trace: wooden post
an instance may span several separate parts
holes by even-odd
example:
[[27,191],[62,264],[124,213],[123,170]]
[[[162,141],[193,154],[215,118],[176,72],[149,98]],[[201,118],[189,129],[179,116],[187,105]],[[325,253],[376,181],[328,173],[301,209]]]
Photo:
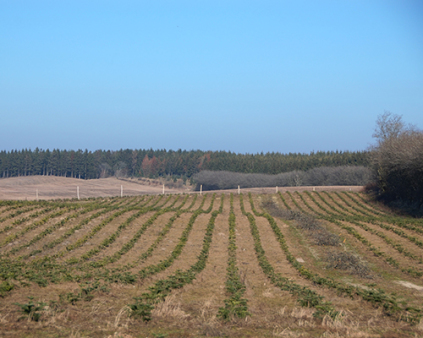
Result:
[[121,184],[121,197],[123,197],[123,186]]
[[77,186],[77,199],[80,200],[79,190],[79,186]]
[[240,186],[238,184],[238,196],[240,193]]
[[202,195],[202,185],[200,185],[200,195]]
[[163,183],[163,196],[165,193],[165,185]]
[[39,201],[38,194],[38,189],[36,189],[36,200]]
[[315,191],[315,187],[313,187],[313,191]]

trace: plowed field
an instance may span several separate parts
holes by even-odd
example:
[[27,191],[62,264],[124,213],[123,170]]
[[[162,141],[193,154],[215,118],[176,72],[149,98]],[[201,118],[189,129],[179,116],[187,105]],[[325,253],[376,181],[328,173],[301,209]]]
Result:
[[423,220],[398,216],[369,200],[366,195],[351,191],[313,191],[287,192],[280,193],[147,195],[141,196],[52,201],[0,201],[0,336],[9,337],[344,337],[418,337],[423,335]]

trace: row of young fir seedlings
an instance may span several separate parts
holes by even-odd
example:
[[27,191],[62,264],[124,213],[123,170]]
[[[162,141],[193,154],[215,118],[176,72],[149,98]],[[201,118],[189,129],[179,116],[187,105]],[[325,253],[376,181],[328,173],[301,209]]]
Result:
[[[254,216],[245,210],[242,193],[240,196],[240,203],[242,214],[246,216],[249,222],[251,232],[254,242],[254,247],[259,264],[263,272],[275,286],[279,287],[281,290],[289,292],[296,297],[300,306],[313,308],[316,310],[313,315],[316,317],[322,317],[325,315],[335,318],[339,313],[330,302],[324,300],[324,297],[318,294],[314,291],[305,286],[300,286],[289,279],[276,272],[273,267],[269,262],[266,256],[265,251],[262,246],[259,231]],[[285,254],[288,261],[301,272],[308,272],[305,268],[300,265],[289,251],[288,247],[285,242],[284,235],[280,232],[275,233],[281,247]],[[253,207],[251,194],[250,197],[252,209],[256,216],[265,216],[269,221],[268,214],[259,214]],[[273,220],[272,228],[275,232],[274,226],[275,224]]]
[[[0,243],[0,247],[3,247],[8,244],[14,241],[28,232],[37,228],[43,225],[48,221],[53,218],[58,217],[70,211],[80,208],[78,205],[72,205],[62,204],[57,206],[51,206],[48,208],[43,209],[36,212],[27,217],[15,221],[13,224],[15,226],[19,225],[33,218],[47,214],[46,216],[39,220],[27,226],[22,230],[12,234],[8,236]],[[15,229],[10,226],[7,227],[7,231]],[[56,209],[60,210],[49,214],[48,213]]]
[[[169,206],[156,212],[144,223],[131,239],[121,247],[122,248],[112,255],[104,257],[100,260],[87,263],[87,264],[76,267],[79,271],[91,271],[97,268],[103,268],[109,264],[114,263],[131,250],[142,235],[154,222],[159,216],[168,212],[175,212],[164,227],[158,237],[161,240],[170,229],[175,220],[185,211],[181,210],[187,199],[187,196],[181,205],[175,208],[173,208],[177,200]],[[125,269],[119,268],[111,272],[107,269],[95,272],[95,277],[100,277],[109,282],[113,281],[114,282],[133,283],[137,280],[137,276],[124,272],[132,267],[135,267],[139,259],[134,262],[126,266]],[[78,261],[82,262],[93,256],[101,250],[113,242],[124,228],[136,218],[138,214],[135,214],[129,218],[119,226],[118,230],[107,239],[106,239],[96,248],[81,257]],[[153,250],[157,247],[159,241],[156,240],[151,247],[147,250],[149,254],[146,256],[151,255]]]
[[[386,230],[393,232],[402,237],[412,242],[418,246],[423,248],[423,242],[416,237],[408,235],[402,230],[397,228],[397,227],[405,229],[422,235],[423,231],[421,220],[410,218],[403,218],[385,214],[377,217],[366,212],[362,211],[362,213],[367,217],[363,217],[364,221],[369,223],[374,224]],[[343,196],[339,195],[343,202],[349,206],[351,205]],[[352,196],[348,195],[354,202],[359,203]],[[388,223],[395,225],[395,227],[385,224]],[[357,207],[353,210],[359,210]]]
[[184,271],[178,270],[173,274],[164,279],[159,280],[149,287],[149,291],[138,297],[134,297],[135,303],[129,304],[132,316],[140,317],[145,321],[151,320],[151,312],[154,308],[154,305],[164,300],[172,291],[172,290],[181,288],[185,285],[192,282],[201,271],[205,268],[209,253],[210,246],[212,241],[215,222],[218,215],[221,214],[223,209],[224,195],[221,195],[221,204],[218,210],[212,212],[210,219],[208,223],[203,241],[203,246],[196,263],[192,265],[189,269]]
[[[72,214],[67,216],[51,226],[47,228],[38,234],[32,237],[30,241],[14,248],[7,253],[9,254],[14,254],[25,248],[28,248],[48,235],[61,228],[68,222],[71,220],[88,213],[103,208],[102,212],[96,214],[95,218],[105,213],[117,208],[116,206],[105,206],[103,201],[99,203],[93,203],[82,205],[82,209]],[[26,259],[37,254],[42,253],[42,250],[34,250],[27,254],[20,257]],[[75,230],[79,229],[83,224],[87,224],[88,219],[84,219],[84,220],[80,222]],[[50,248],[54,246],[46,244],[43,248],[44,249]]]
[[[172,208],[176,202],[176,201],[170,206],[160,210],[154,213],[139,229],[128,242],[123,245],[121,249],[112,255],[107,256],[97,261],[89,262],[87,268],[99,268],[115,262],[119,260],[122,256],[131,250],[137,242],[141,237],[144,232],[155,222],[158,217],[168,212],[177,212],[169,220],[167,224],[164,226],[165,234],[169,231],[175,220],[183,213],[182,208],[185,204],[189,196],[187,195],[179,206],[175,208]],[[125,226],[133,221],[137,216],[137,214],[127,219],[124,224],[119,227],[116,233],[112,235],[107,239],[103,241],[102,246],[109,246],[112,242],[111,240],[116,238]],[[95,249],[99,251],[99,248]]]
[[154,251],[165,237],[170,230],[174,221],[183,213],[189,213],[197,198],[196,194],[191,204],[188,208],[182,210],[178,210],[176,214],[170,218],[168,222],[164,227],[150,247],[132,262],[122,267],[118,267],[111,270],[106,270],[103,276],[104,279],[112,281],[120,281],[124,283],[133,283],[140,278],[142,279],[161,271],[170,265],[174,261],[175,257],[181,253],[190,232],[197,217],[202,213],[208,213],[211,211],[214,201],[215,196],[212,196],[211,204],[207,210],[202,211],[207,195],[204,195],[203,199],[199,207],[194,211],[175,248],[168,258],[157,265],[148,266],[138,272],[137,276],[131,274],[126,271],[145,261],[148,257],[152,256]]
[[[140,278],[145,278],[148,274],[143,269],[144,274],[140,273],[137,276],[126,271],[133,268],[140,262],[152,255],[153,251],[168,232],[172,226],[174,221],[184,212],[189,212],[195,202],[196,198],[194,198],[192,203],[187,209],[181,210],[187,199],[186,196],[183,202],[178,208],[171,208],[175,203],[168,207],[159,210],[148,219],[140,228],[130,241],[124,244],[120,250],[111,256],[107,256],[98,261],[89,262],[74,268],[80,271],[85,271],[90,274],[90,277],[101,278],[108,282],[119,282],[127,284],[134,283]],[[159,234],[155,242],[142,254],[134,261],[122,267],[115,268],[110,270],[104,267],[117,261],[133,247],[148,227],[150,227],[159,216],[170,211],[176,211],[176,214],[172,216]],[[166,260],[167,264],[171,264],[176,254],[181,251],[181,247],[177,245],[176,252],[172,253],[170,260]],[[160,271],[156,265],[145,268],[152,274],[156,273]],[[201,212],[194,215],[186,228],[191,229],[195,219]],[[200,211],[204,204],[206,197],[205,195],[198,210]],[[185,231],[182,236],[183,238],[188,237],[189,231]],[[212,207],[214,198],[212,198],[211,206],[206,211],[210,212]],[[133,221],[132,217],[125,222]],[[101,271],[97,268],[104,268]],[[164,263],[159,266],[163,267]],[[182,244],[185,245],[185,240]],[[98,270],[93,271],[93,268]]]
[[417,269],[413,267],[404,268],[393,258],[371,245],[369,247],[370,242],[362,236],[356,231],[352,231],[350,227],[342,224],[340,221],[344,221],[359,227],[366,231],[383,239],[387,244],[391,246],[400,253],[420,263],[422,262],[420,258],[412,253],[403,248],[401,244],[395,242],[383,233],[375,230],[365,224],[361,223],[356,220],[358,218],[351,217],[344,214],[341,215],[331,212],[325,208],[308,192],[306,193],[310,198],[325,214],[323,214],[310,206],[301,194],[297,193],[300,198],[306,206],[321,218],[338,225],[336,222],[343,225],[346,230],[356,238],[360,240],[363,244],[367,243],[368,246],[376,256],[384,257],[389,264],[414,277],[420,277],[423,275],[423,271]]
[[[92,249],[78,258],[72,258],[67,260],[67,264],[76,264],[81,263],[87,261],[112,244],[113,244],[120,235],[123,230],[127,227],[134,221],[141,216],[151,211],[155,211],[151,208],[143,208],[136,213],[132,215],[119,225],[115,232],[101,242],[97,247]],[[172,211],[172,207],[175,205],[179,198],[175,198],[172,204],[167,207],[162,209],[160,207],[158,212],[163,213]],[[133,208],[135,207],[130,207],[129,210],[137,210]],[[95,235],[93,234],[90,238]],[[168,202],[166,201],[164,205]]]
[[[14,210],[14,212],[11,212],[5,216],[1,217],[0,219],[0,223],[2,223],[9,219],[12,219],[22,214],[30,212],[34,210],[35,209],[42,209],[47,204],[43,204],[45,205],[35,206],[34,205],[23,207],[25,206],[19,205],[13,206],[4,210],[4,212],[8,212]],[[11,226],[7,226],[4,228],[0,229],[0,233],[3,233],[7,231],[12,228],[14,228]],[[11,224],[15,225],[18,223],[15,221]],[[33,217],[35,217],[39,214],[37,214]]]
[[74,280],[74,278],[70,273],[69,269],[63,265],[55,262],[55,260],[50,257],[45,257],[47,258],[35,259],[28,263],[25,262],[21,259],[14,259],[4,258],[0,260],[0,280],[9,285],[10,289],[14,288],[17,281],[22,286],[28,286],[30,282],[34,282],[41,286],[46,286],[51,282],[57,283],[61,281],[67,281]]
[[[382,222],[379,222],[377,218],[373,217],[367,217],[360,215],[355,214],[352,216],[338,210],[326,201],[326,199],[321,194],[317,193],[315,194],[327,205],[333,210],[341,215],[343,217],[334,215],[342,220],[348,221],[361,227],[365,230],[370,232],[378,236],[384,240],[388,244],[395,248],[397,251],[421,264],[423,263],[423,259],[420,257],[406,250],[401,244],[397,243],[383,233],[379,231],[373,229],[369,227],[364,224],[357,223],[356,220],[372,224],[381,228],[385,230],[390,231],[403,238],[404,238],[413,243],[423,249],[423,241],[419,240],[417,237],[409,235],[402,230],[391,226]],[[315,201],[314,197],[308,193],[310,197]],[[422,273],[418,276],[421,276],[423,273]],[[317,204],[317,200],[315,203]]]
[[[58,208],[62,209],[64,208],[78,206],[81,208],[92,207],[90,206],[95,205],[101,207],[109,201],[106,200],[99,201],[101,200],[92,199],[94,200],[87,203],[80,202],[74,203],[65,202],[60,200],[58,201],[1,201],[0,205],[8,205],[9,207],[1,211],[0,214],[2,214],[13,210],[17,210],[9,214],[0,218],[0,223],[2,223],[8,219],[12,219],[22,214],[30,212],[36,210],[35,212],[25,217],[13,221],[12,225],[19,225],[31,219],[47,213],[53,210]],[[14,228],[12,226],[7,226],[4,228],[0,229],[0,234],[8,231]],[[116,201],[112,201],[113,204]],[[120,201],[121,204],[124,201]]]
[[174,262],[181,254],[185,246],[195,222],[198,217],[202,214],[209,214],[213,208],[214,203],[216,194],[212,194],[212,199],[210,205],[208,209],[204,210],[200,208],[194,211],[188,222],[187,226],[182,233],[177,244],[174,249],[169,256],[164,260],[157,264],[150,265],[138,271],[137,276],[138,279],[144,279],[148,277],[163,271],[171,266]]
[[[31,285],[27,282],[34,282],[41,286],[47,286],[50,282],[57,283],[70,280],[75,280],[66,267],[57,263],[50,259],[33,260],[30,264],[26,264],[21,257],[17,259],[4,258],[0,259],[0,297],[4,297],[10,291],[16,287],[16,281],[23,287]],[[64,208],[67,204],[69,210],[85,208],[88,211],[95,210],[100,206],[104,207],[104,203],[94,200],[94,202],[84,203],[78,203],[48,202],[37,202],[37,204],[46,205],[55,207]],[[53,226],[54,229],[61,226],[68,221],[67,217]],[[52,218],[61,214],[61,213],[48,216],[48,218]],[[31,216],[37,216],[46,212],[39,212]],[[35,242],[46,235],[45,233],[33,242]],[[46,218],[42,220],[45,224]],[[41,222],[36,223],[40,226]],[[19,221],[14,223],[23,223]],[[30,256],[23,256],[26,258]]]
[[[30,263],[25,263],[22,258],[28,258],[28,256],[23,256],[19,259],[14,259],[4,258],[0,259],[0,276],[1,284],[7,284],[8,292],[15,287],[14,280],[22,286],[27,286],[29,282],[34,282],[41,286],[47,286],[50,282],[57,283],[63,281],[80,281],[82,277],[77,275],[72,274],[71,269],[65,264],[60,264],[55,261],[56,256],[52,255],[32,260]],[[83,220],[77,225],[52,243],[45,245],[45,248],[51,248],[62,242],[76,231],[86,225],[93,219],[113,210],[122,208],[121,203],[106,208],[101,211]],[[122,212],[120,210],[104,222],[110,221]],[[153,208],[161,198],[147,209]],[[60,226],[60,222],[53,226],[53,228]],[[41,236],[43,237],[52,231],[48,231]],[[95,204],[92,206],[95,211]],[[144,203],[147,204],[151,199]],[[42,239],[37,237],[37,240]]]
[[370,211],[375,214],[380,215],[385,218],[392,219],[395,223],[396,221],[409,223],[418,225],[420,228],[423,227],[423,219],[418,217],[409,217],[405,218],[386,211],[381,208],[373,203],[372,203],[371,199],[367,199],[363,197],[363,195],[357,192],[352,193],[348,193],[347,196],[360,206],[365,209]]
[[[153,244],[136,259],[132,262],[127,264],[122,267],[113,268],[112,273],[125,271],[135,267],[139,263],[151,256],[154,251],[170,230],[175,220],[181,216],[184,213],[190,212],[190,210],[193,206],[197,198],[196,194],[190,206],[186,209],[182,209],[187,199],[186,197],[183,203],[178,207],[172,210],[176,212],[165,225],[157,237]],[[128,252],[135,244],[141,236],[145,229],[152,225],[155,220],[162,214],[166,212],[166,210],[161,210],[157,212],[146,221],[137,232],[130,241],[123,245],[123,247],[116,253],[114,255],[105,257],[99,261],[89,263],[88,265],[95,268],[102,267],[110,263],[116,262],[120,257]],[[198,209],[199,211],[203,206],[207,195],[205,195],[201,204]]]
[[[40,226],[44,225],[48,221],[53,218],[58,217],[72,210],[74,210],[78,208],[77,206],[73,206],[71,207],[67,207],[56,212],[52,213],[37,221],[27,226],[22,230],[16,232],[9,235],[0,243],[0,247],[3,247],[10,243],[14,241],[28,232],[37,228]],[[49,212],[54,208],[49,208],[51,209],[45,209],[40,212],[37,212],[37,213],[36,217]],[[13,231],[13,228],[8,229]]]
[[[136,219],[142,215],[152,211],[158,211],[154,214],[157,216],[149,219],[141,230],[137,232],[139,238],[148,226],[152,224],[159,214],[166,212],[172,211],[172,208],[179,198],[176,198],[174,202],[167,208],[161,209],[170,199],[170,197],[161,205],[157,207],[157,203],[161,200],[163,196],[160,196],[158,200],[150,206],[146,207],[145,206],[148,202],[144,203],[142,208],[139,211],[128,218],[121,224],[119,226],[115,232],[95,248],[84,254],[79,258],[68,259],[65,264],[69,269],[74,265],[85,262],[113,243],[125,228]],[[111,216],[105,220],[98,226],[93,229],[90,233],[81,239],[79,243],[73,243],[74,248],[81,246],[87,239],[94,237],[95,233],[99,231],[105,225],[124,212],[126,212],[139,209],[139,207],[127,205],[126,210],[121,210]],[[86,271],[86,276],[92,278],[95,274],[92,270],[92,265],[86,265],[80,266],[74,266],[73,270],[82,271]],[[126,245],[127,250],[122,249],[113,256],[114,259],[106,260],[109,257],[105,257],[104,264],[103,265],[110,263],[120,258],[121,255],[130,250]],[[55,258],[64,255],[64,251],[52,256]],[[76,279],[81,279],[81,275],[74,275]]]
[[[89,262],[85,264],[73,268],[79,271],[85,271],[91,278],[101,278],[108,282],[135,283],[138,279],[142,279],[159,272],[170,266],[176,257],[181,253],[196,218],[202,213],[209,213],[213,207],[214,195],[209,208],[205,211],[201,210],[207,196],[205,195],[198,210],[192,216],[175,249],[172,253],[169,258],[156,265],[149,266],[143,269],[136,275],[126,271],[133,268],[141,261],[152,255],[153,251],[171,228],[173,223],[182,213],[189,212],[195,202],[196,198],[187,209],[180,210],[187,200],[187,196],[178,208],[172,208],[176,202],[177,198],[168,208],[161,209],[157,207],[148,211],[159,210],[149,218],[140,228],[130,241],[124,244],[121,249],[111,256],[107,256],[98,261]],[[110,270],[104,267],[117,261],[133,247],[147,228],[151,226],[158,217],[163,214],[174,210],[176,214],[172,216],[159,234],[155,242],[136,260],[124,266]],[[78,262],[84,262],[88,256],[91,257],[104,247],[104,243],[108,242],[116,237],[122,228],[134,220],[134,214],[124,222],[118,230],[107,239],[99,246],[80,258]],[[97,268],[105,268],[100,270]],[[98,270],[93,271],[93,268]]]
[[[105,212],[109,211],[113,209],[113,207],[104,206],[103,202],[98,203],[94,202],[87,204],[79,204],[78,211],[72,214],[67,216],[51,226],[47,228],[38,234],[32,237],[30,241],[14,248],[7,253],[10,254],[14,254],[25,248],[27,248],[34,244],[46,236],[52,233],[56,230],[62,227],[69,221],[87,213],[93,211],[104,208]],[[22,257],[26,259],[31,256],[35,256],[37,254],[42,252],[42,250],[35,250]],[[70,204],[76,208],[77,204]]]
[[[354,197],[351,193],[344,192],[341,194],[337,192],[336,194],[346,205],[364,215],[371,220],[376,220],[381,221],[395,225],[399,227],[407,229],[423,234],[423,223],[422,219],[409,217],[406,218],[388,214],[387,213],[379,212],[366,206]],[[364,201],[360,195],[356,194],[355,196]],[[345,197],[348,197],[352,202],[351,204]],[[361,208],[357,208],[356,204],[357,205]]]
[[[34,244],[49,234],[60,228],[65,225],[68,221],[86,213],[93,211],[98,209],[105,208],[104,213],[111,210],[117,207],[112,207],[102,206],[103,202],[98,203],[94,202],[83,204],[74,204],[76,203],[69,204],[68,203],[69,207],[67,211],[78,210],[78,211],[62,219],[57,223],[51,226],[44,230],[40,233],[32,238],[29,242],[13,248],[5,256],[16,253],[24,248],[28,248],[30,245]],[[39,221],[32,224],[28,226],[23,230],[17,233],[11,235],[5,240],[9,242],[17,239],[23,235],[27,232],[31,231],[44,224],[50,219],[51,219],[62,215],[66,213],[62,210],[55,214],[51,214]],[[35,255],[42,252],[41,250],[37,250],[30,253],[21,258],[27,258]],[[34,215],[29,216],[33,217]]]
[[[332,223],[345,230],[363,244],[367,246],[370,251],[377,257],[383,257],[387,263],[395,267],[400,269],[404,272],[409,274],[415,276],[420,273],[413,268],[402,268],[398,262],[387,254],[374,246],[371,242],[357,232],[353,227],[343,224],[340,220],[360,226],[356,221],[352,219],[346,220],[337,215],[329,212],[329,216],[321,213],[316,210],[306,201],[302,195],[297,192],[296,193],[299,197],[306,207],[320,218]],[[302,212],[306,213],[298,204],[292,195],[288,192],[293,202]],[[318,202],[314,200],[314,201],[318,207],[328,213],[326,209],[321,206]],[[367,230],[369,229],[367,226]]]
[[244,318],[249,314],[247,304],[247,299],[243,298],[242,297],[246,289],[240,278],[239,271],[237,264],[237,257],[236,252],[237,248],[236,243],[236,217],[234,212],[233,199],[233,195],[231,192],[230,199],[229,228],[228,259],[228,262],[226,280],[226,292],[231,296],[224,300],[225,306],[218,309],[218,316],[227,321],[231,320],[233,317]]
[[72,210],[89,207],[93,205],[100,207],[103,203],[96,200],[94,200],[87,203],[81,203],[83,202],[76,203],[72,203],[61,201],[51,201],[47,203],[38,202],[36,203],[41,203],[37,207],[44,205],[47,207],[44,209],[38,210],[34,213],[26,217],[21,218],[16,220],[11,224],[15,225],[19,225],[30,220],[39,216],[47,213],[55,209],[60,208],[58,209],[68,208]]
[[23,213],[32,211],[36,208],[44,207],[49,204],[46,200],[38,203],[33,202],[21,201],[6,201],[2,200],[0,203],[0,208],[5,207],[0,210],[0,215],[5,214],[9,212],[11,213],[6,216],[0,216],[0,224],[1,223],[8,219],[13,218]]
[[[126,206],[118,208],[118,211],[108,217],[103,221],[99,224],[91,229],[89,233],[72,244],[67,245],[65,249],[51,256],[51,257],[55,258],[64,257],[68,253],[80,247],[85,244],[88,240],[92,238],[101,230],[108,224],[118,217],[126,213],[139,209],[139,207],[130,205],[126,205]],[[158,206],[157,205],[161,199],[162,195],[156,202],[149,206],[143,207],[140,211],[140,215],[150,211],[160,210],[162,206],[166,204],[169,200],[169,197],[162,205]],[[72,258],[66,261],[67,264],[70,265],[78,263],[78,259]]]
[[[297,194],[307,208],[310,210],[320,218],[325,220],[345,230],[354,237],[367,247],[375,256],[379,257],[383,257],[387,263],[395,267],[400,269],[404,272],[409,274],[413,276],[419,275],[419,272],[412,268],[402,268],[398,262],[387,254],[374,246],[371,242],[361,235],[352,227],[344,224],[339,220],[339,216],[335,217],[334,215],[328,216],[317,211],[309,205],[309,203],[304,199],[302,195],[297,192]],[[303,213],[307,213],[297,202],[293,196],[288,192],[287,192],[295,206]]]
[[[58,238],[50,242],[43,245],[43,250],[50,250],[62,243],[74,234],[92,221],[112,211],[121,209],[123,202],[104,206],[102,210],[97,212],[82,220],[76,225],[67,231],[62,235]],[[150,197],[147,201],[140,206],[141,208],[148,204],[152,199],[154,197]],[[129,204],[123,204],[126,206]]]
[[[22,214],[30,212],[36,210],[35,212],[27,217],[24,217],[16,220],[11,224],[15,225],[19,225],[26,221],[36,217],[44,214],[58,208],[62,209],[68,207],[73,204],[57,201],[46,201],[34,202],[24,203],[15,201],[13,205],[3,211],[3,212],[16,210],[9,214],[0,218],[0,224],[9,219],[12,219]],[[5,232],[2,229],[1,232]]]
[[[423,314],[421,309],[405,305],[398,302],[395,295],[389,295],[382,288],[374,289],[364,289],[346,284],[329,278],[321,277],[317,274],[315,274],[301,266],[298,262],[294,261],[294,265],[303,276],[317,284],[329,288],[336,289],[338,293],[351,297],[357,296],[377,307],[381,307],[385,314],[399,320],[415,323],[419,322]],[[368,246],[371,251],[377,256],[383,256],[389,262],[388,256],[376,248],[353,228],[342,223],[334,218],[320,214],[322,219],[326,220],[346,230],[364,244]],[[291,194],[287,192],[295,206],[302,212],[306,213]],[[298,194],[305,205],[312,211],[317,214],[318,214],[307,202],[300,194]],[[276,230],[277,225],[273,226]],[[269,220],[271,217],[269,214]]]

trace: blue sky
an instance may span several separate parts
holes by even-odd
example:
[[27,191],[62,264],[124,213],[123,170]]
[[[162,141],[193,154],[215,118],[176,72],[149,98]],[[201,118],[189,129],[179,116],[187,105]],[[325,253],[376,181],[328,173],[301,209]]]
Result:
[[348,1],[230,1],[96,1],[84,0],[38,1],[0,0],[0,150],[29,148],[114,150],[130,148],[225,150],[242,153],[271,152],[306,152],[324,150],[365,150],[373,141],[371,136],[377,116],[386,110],[403,116],[404,121],[423,127],[423,1],[360,0]]

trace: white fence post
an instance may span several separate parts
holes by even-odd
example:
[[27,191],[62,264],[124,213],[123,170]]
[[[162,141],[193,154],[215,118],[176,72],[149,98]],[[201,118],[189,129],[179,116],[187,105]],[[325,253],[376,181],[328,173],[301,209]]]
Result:
[[123,186],[121,184],[121,197],[123,197]]
[[38,194],[38,189],[36,189],[36,200],[39,201]]
[[80,200],[79,190],[79,186],[77,186],[77,199]]
[[202,195],[202,185],[200,185],[200,195]]
[[163,196],[165,193],[165,185],[163,183]]
[[240,193],[240,186],[238,184],[238,196]]

